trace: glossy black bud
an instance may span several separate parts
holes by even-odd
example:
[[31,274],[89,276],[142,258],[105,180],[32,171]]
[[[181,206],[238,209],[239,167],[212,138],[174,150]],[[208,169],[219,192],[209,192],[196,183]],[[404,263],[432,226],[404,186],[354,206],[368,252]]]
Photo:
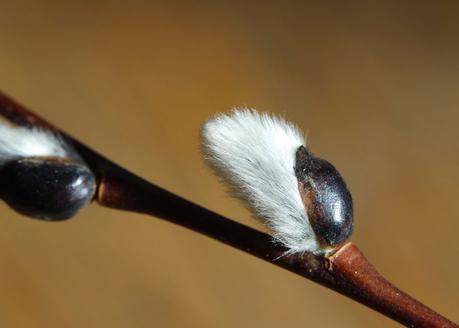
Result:
[[47,220],[63,220],[74,216],[78,210],[87,205],[94,196],[96,185],[93,173],[83,164],[56,158],[40,158],[25,158],[9,162],[1,168],[0,175],[1,196],[8,205],[22,214],[35,218]]
[[299,190],[308,215],[309,220],[316,235],[321,243],[327,246],[335,246],[341,244],[351,235],[353,228],[353,210],[352,197],[343,179],[334,166],[327,161],[314,156],[305,147],[301,146],[296,152],[295,173],[299,183]]

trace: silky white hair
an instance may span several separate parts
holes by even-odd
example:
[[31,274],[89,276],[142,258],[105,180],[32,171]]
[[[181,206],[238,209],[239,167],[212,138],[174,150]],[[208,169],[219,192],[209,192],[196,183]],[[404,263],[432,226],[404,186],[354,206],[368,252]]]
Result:
[[274,239],[284,245],[289,249],[288,253],[296,253],[311,252],[317,254],[324,253],[315,235],[310,223],[298,190],[298,182],[294,172],[295,158],[296,151],[301,145],[305,145],[305,140],[295,125],[286,121],[279,117],[245,108],[236,108],[229,114],[220,114],[207,121],[203,126],[201,132],[203,153],[208,163],[232,186],[232,190],[235,195],[245,201],[260,219],[272,230]]
[[41,156],[42,157],[60,157],[64,158],[69,156],[72,152],[68,146],[60,136],[44,129],[16,126],[0,122],[0,166],[10,161],[21,158]]

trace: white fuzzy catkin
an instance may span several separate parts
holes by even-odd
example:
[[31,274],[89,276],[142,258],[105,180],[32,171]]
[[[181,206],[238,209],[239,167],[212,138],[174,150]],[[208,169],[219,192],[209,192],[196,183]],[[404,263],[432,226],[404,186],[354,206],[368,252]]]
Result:
[[240,198],[248,203],[255,213],[272,230],[274,239],[283,244],[289,249],[288,253],[312,252],[318,254],[325,252],[319,245],[310,223],[298,190],[298,183],[294,171],[296,149],[305,143],[303,136],[294,125],[278,117],[244,108],[234,110],[229,114],[220,114],[211,119],[204,124],[201,132],[203,151],[207,161],[216,171],[220,175],[232,185],[234,193]]
[[70,153],[68,147],[59,136],[49,131],[43,129],[14,126],[0,122],[0,166],[10,161],[22,158],[39,156],[40,157],[60,157],[64,158],[69,157]]

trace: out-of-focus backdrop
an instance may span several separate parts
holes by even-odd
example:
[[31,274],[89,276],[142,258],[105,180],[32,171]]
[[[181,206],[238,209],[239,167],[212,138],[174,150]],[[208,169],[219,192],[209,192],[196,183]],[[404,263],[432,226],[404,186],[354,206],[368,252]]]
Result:
[[[305,2],[298,4],[236,1],[183,3],[166,1],[1,1],[0,6],[0,88],[58,126],[130,170],[178,194],[243,223],[263,229],[238,202],[230,198],[200,158],[198,131],[205,118],[240,104],[278,113],[298,123],[308,134],[309,145],[318,154],[334,163],[346,178],[355,202],[355,231],[352,239],[390,280],[451,319],[459,322],[459,244],[456,239],[459,229],[459,4],[435,1],[412,4],[396,2]],[[71,221],[50,224],[21,217],[0,203],[0,326],[10,327],[398,327],[393,322],[356,303],[304,279],[183,228],[145,216],[111,210],[92,205]]]

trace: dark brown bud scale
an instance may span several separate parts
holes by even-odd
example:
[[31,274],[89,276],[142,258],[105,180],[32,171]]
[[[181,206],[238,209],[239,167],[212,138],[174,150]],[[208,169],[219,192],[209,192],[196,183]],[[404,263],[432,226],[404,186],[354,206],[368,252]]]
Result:
[[316,157],[303,146],[300,146],[296,153],[295,168],[295,173],[298,180],[300,194],[306,209],[310,223],[320,242],[326,246],[335,246],[341,244],[351,235],[353,228],[353,210],[352,197],[342,177],[333,165],[327,161]]
[[1,168],[0,175],[1,196],[8,205],[22,214],[35,218],[53,221],[67,219],[75,215],[78,210],[87,205],[94,196],[96,185],[93,173],[84,164],[57,158],[45,158],[33,157],[12,161],[6,164]]

